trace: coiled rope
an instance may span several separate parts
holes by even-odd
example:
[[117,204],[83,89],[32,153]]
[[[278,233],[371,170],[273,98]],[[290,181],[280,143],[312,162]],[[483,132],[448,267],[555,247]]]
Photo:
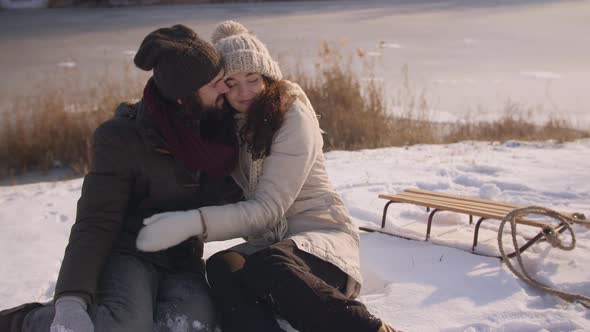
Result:
[[[583,214],[576,213],[568,216],[552,210],[541,207],[533,206],[528,207],[515,209],[506,215],[501,222],[498,234],[498,244],[502,259],[513,273],[532,286],[559,297],[566,301],[580,303],[585,307],[590,309],[590,297],[579,294],[570,293],[556,289],[538,281],[531,277],[525,269],[518,246],[516,235],[516,220],[529,214],[542,215],[558,220],[560,223],[556,228],[549,225],[542,228],[542,234],[546,241],[554,247],[567,251],[575,249],[576,239],[572,225],[577,224],[582,225],[590,229],[590,222],[586,220]],[[516,249],[515,254],[520,270],[516,269],[512,263],[504,250],[502,238],[505,223],[510,223],[512,230],[511,234],[514,247]],[[562,233],[556,230],[557,227],[563,227],[568,231],[571,236],[571,243],[567,245],[563,243],[559,236]]]

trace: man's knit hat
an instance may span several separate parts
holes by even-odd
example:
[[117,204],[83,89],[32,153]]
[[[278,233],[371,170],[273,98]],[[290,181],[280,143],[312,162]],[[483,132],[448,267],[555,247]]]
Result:
[[222,68],[220,56],[212,46],[200,37],[191,29],[183,25],[175,25],[168,28],[160,28],[147,35],[142,42],[134,59],[135,65],[141,69],[148,71],[153,69],[153,75],[155,83],[160,93],[167,99],[173,101],[187,97],[215,78]]
[[223,59],[225,71],[225,75],[230,75],[237,72],[255,72],[273,79],[278,80],[282,79],[282,74],[277,62],[274,61],[265,45],[255,36],[248,31],[242,24],[234,21],[224,21],[216,26],[211,37],[213,43]]

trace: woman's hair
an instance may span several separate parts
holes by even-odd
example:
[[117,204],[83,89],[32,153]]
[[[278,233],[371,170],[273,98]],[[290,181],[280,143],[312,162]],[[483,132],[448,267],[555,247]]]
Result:
[[275,134],[279,129],[283,123],[284,115],[292,103],[294,97],[289,96],[287,92],[288,87],[285,81],[281,81],[262,76],[265,84],[265,88],[252,104],[246,114],[246,123],[240,130],[239,134],[242,141],[246,143],[249,152],[251,153],[254,160],[263,158],[269,155],[272,142]]

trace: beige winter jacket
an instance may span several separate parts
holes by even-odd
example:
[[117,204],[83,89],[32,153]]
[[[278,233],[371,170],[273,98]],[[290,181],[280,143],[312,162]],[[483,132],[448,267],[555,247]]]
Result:
[[[206,241],[218,241],[258,234],[270,229],[280,216],[285,216],[288,224],[287,238],[292,239],[300,249],[335,265],[349,275],[346,295],[353,298],[359,295],[361,280],[359,253],[359,235],[340,196],[332,187],[326,171],[324,155],[322,151],[323,141],[317,117],[308,99],[298,85],[291,83],[289,93],[297,97],[285,115],[283,125],[276,134],[271,147],[271,154],[265,158],[258,184],[251,199],[228,205],[200,208],[208,234]],[[232,175],[241,188],[248,188],[248,176],[250,168],[251,158],[245,146],[241,147],[239,165]]]

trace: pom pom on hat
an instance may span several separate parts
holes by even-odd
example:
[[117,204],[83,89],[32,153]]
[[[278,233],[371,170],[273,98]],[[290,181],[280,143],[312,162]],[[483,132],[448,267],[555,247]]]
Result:
[[213,44],[216,44],[220,40],[227,37],[235,35],[244,34],[249,34],[249,31],[240,23],[232,20],[228,20],[220,23],[216,26],[212,34],[211,39]]
[[264,76],[277,80],[282,80],[282,74],[278,64],[272,58],[267,48],[256,36],[252,34],[240,23],[233,21],[224,21],[216,26],[212,34],[212,41],[222,58],[224,63],[225,75],[229,76],[237,72],[259,73]]

